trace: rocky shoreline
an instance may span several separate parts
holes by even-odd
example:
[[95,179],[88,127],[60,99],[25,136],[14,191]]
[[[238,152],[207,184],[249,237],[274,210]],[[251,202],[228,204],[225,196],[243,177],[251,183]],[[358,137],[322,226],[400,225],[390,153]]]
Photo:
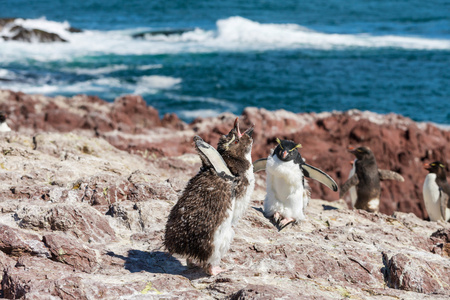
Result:
[[346,200],[318,184],[311,183],[313,200],[306,211],[307,221],[279,232],[261,213],[265,189],[265,174],[257,174],[257,184],[250,207],[236,229],[236,235],[229,252],[224,258],[222,266],[230,270],[210,278],[200,270],[187,268],[184,259],[169,256],[161,246],[166,218],[188,179],[197,172],[201,163],[192,146],[192,137],[197,134],[214,146],[220,135],[228,131],[235,117],[231,113],[186,124],[175,115],[161,117],[138,96],[124,96],[110,103],[91,96],[59,97],[52,98],[0,90],[0,109],[8,113],[8,124],[14,131],[0,134],[1,159],[0,246],[1,296],[5,298],[46,299],[53,297],[64,299],[170,299],[179,298],[200,299],[250,299],[261,298],[328,299],[357,298],[447,299],[450,295],[450,224],[426,221],[421,189],[426,172],[421,164],[438,159],[450,165],[450,132],[429,124],[419,124],[401,116],[355,111],[314,114],[295,114],[284,111],[269,112],[263,109],[247,108],[240,117],[242,128],[255,124],[253,160],[267,156],[269,149],[275,146],[275,138],[292,139],[304,145],[301,152],[308,162],[324,170],[341,184],[347,179],[352,155],[346,151],[348,145],[366,145],[373,149],[380,167],[397,171],[405,178],[405,183],[383,182],[381,212],[375,214],[349,209]]

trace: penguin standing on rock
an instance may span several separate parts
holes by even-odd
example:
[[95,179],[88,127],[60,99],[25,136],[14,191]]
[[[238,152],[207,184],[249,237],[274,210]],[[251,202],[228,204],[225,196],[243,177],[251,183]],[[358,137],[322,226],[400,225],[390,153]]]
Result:
[[2,111],[0,111],[0,132],[7,132],[11,131],[11,129],[6,122],[7,115]]
[[305,177],[314,179],[324,184],[334,191],[338,189],[337,185],[331,177],[322,171],[305,163],[298,150],[301,145],[289,140],[285,140],[281,141],[277,138],[276,140],[278,144],[272,154],[267,158],[261,159],[254,162],[254,171],[257,172],[265,169],[267,174],[266,181],[266,188],[267,194],[264,201],[264,214],[268,217],[273,218],[282,230],[288,224],[297,222],[305,219],[304,211],[310,199],[310,192],[308,183]]
[[375,157],[372,151],[367,147],[359,147],[357,148],[349,147],[349,152],[355,155],[356,159],[354,162],[354,173],[342,186],[340,192],[340,198],[342,198],[349,189],[356,186],[356,192],[357,198],[355,202],[352,198],[352,204],[353,208],[365,210],[371,212],[378,212],[379,210],[381,189],[380,184],[380,180],[394,180],[403,182],[404,178],[399,174],[393,171],[378,169]]
[[220,268],[220,261],[228,250],[234,235],[233,225],[242,215],[250,199],[254,186],[253,167],[251,163],[252,134],[253,126],[242,134],[240,133],[238,119],[236,119],[234,127],[228,134],[221,137],[218,143],[218,151],[197,136],[194,139],[196,149],[202,161],[202,166],[200,170],[194,177],[190,179],[184,191],[171,211],[166,225],[164,245],[171,254],[179,254],[186,257],[188,265],[196,264],[203,268],[209,275],[216,275],[225,270]]
[[427,163],[423,165],[429,172],[425,179],[423,187],[423,194],[425,206],[431,221],[436,221],[440,220],[449,221],[450,217],[450,185],[447,181],[445,167],[440,161],[436,161],[429,164]]

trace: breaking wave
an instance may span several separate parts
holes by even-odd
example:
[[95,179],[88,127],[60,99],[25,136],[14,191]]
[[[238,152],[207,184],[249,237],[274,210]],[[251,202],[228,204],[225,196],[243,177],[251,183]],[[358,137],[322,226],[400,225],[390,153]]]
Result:
[[[145,55],[187,53],[202,53],[228,51],[253,51],[285,49],[303,49],[336,50],[354,48],[394,48],[416,50],[450,50],[450,40],[411,36],[358,34],[343,34],[319,32],[296,24],[264,24],[236,16],[225,19],[217,20],[215,30],[207,30],[199,28],[186,31],[173,30],[174,34],[148,34],[138,39],[132,37],[140,32],[157,32],[155,28],[140,28],[123,30],[105,31],[87,30],[80,32],[69,32],[70,24],[66,22],[59,23],[47,20],[43,18],[31,20],[16,19],[15,24],[28,28],[36,28],[60,35],[68,43],[34,44],[19,42],[5,42],[0,39],[0,59],[6,62],[24,59],[33,59],[39,61],[45,61],[70,59],[74,57],[111,54],[120,55]],[[4,36],[10,35],[12,25],[4,27],[0,34]]]

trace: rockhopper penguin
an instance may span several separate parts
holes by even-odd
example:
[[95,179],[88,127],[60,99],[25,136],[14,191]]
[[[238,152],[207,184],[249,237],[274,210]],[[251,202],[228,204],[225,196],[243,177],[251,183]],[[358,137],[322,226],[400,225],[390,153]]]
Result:
[[12,131],[6,122],[7,115],[2,111],[0,111],[0,132],[7,132]]
[[352,200],[352,204],[353,208],[365,210],[371,212],[379,212],[380,197],[381,191],[380,184],[380,180],[395,180],[403,182],[404,178],[399,174],[393,171],[378,169],[375,157],[372,151],[367,147],[359,147],[357,148],[349,147],[349,152],[355,155],[356,159],[354,162],[354,174],[341,186],[340,193],[340,198],[342,198],[349,189],[354,186],[356,187],[356,191],[357,197],[356,201]]
[[166,226],[164,245],[171,254],[178,254],[187,257],[188,265],[196,264],[200,266],[210,275],[216,275],[224,270],[220,268],[220,261],[228,250],[234,235],[233,226],[243,214],[248,204],[254,188],[254,182],[253,167],[251,161],[252,138],[253,126],[242,134],[239,129],[238,119],[235,120],[234,127],[228,134],[221,137],[218,143],[218,151],[206,143],[198,136],[194,138],[195,145],[202,162],[202,166],[200,170],[194,177],[190,179],[185,189],[175,205],[170,212]]
[[322,171],[305,163],[298,150],[301,145],[289,140],[280,141],[277,137],[277,146],[267,158],[258,160],[254,162],[254,168],[255,172],[265,169],[267,174],[266,181],[266,196],[264,202],[264,213],[266,217],[273,218],[282,230],[286,225],[295,222],[300,221],[305,219],[304,210],[309,202],[310,196],[309,186],[305,177],[314,179],[324,184],[334,191],[337,191],[337,185],[331,177]]
[[436,161],[429,164],[427,163],[423,165],[429,172],[425,179],[423,187],[423,194],[425,206],[431,221],[436,221],[440,220],[449,221],[450,217],[450,203],[449,199],[450,195],[450,185],[447,181],[445,167],[441,162]]

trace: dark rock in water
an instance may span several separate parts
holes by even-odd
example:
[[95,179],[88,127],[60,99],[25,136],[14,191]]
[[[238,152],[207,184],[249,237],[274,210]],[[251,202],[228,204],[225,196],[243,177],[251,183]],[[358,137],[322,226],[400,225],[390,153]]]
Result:
[[0,18],[0,30],[7,24],[13,22],[14,22],[15,18]]
[[195,29],[165,29],[161,30],[149,31],[133,34],[132,37],[135,38],[145,38],[145,36],[154,36],[161,35],[168,36],[175,35],[179,35],[183,34],[187,32],[193,31]]
[[21,26],[14,26],[10,31],[14,34],[11,36],[3,36],[3,39],[7,41],[10,40],[28,42],[34,42],[36,41],[41,43],[62,42],[68,42],[64,39],[58,35],[54,33],[47,32],[39,29],[27,29]]
[[[0,36],[3,40],[7,41],[11,41],[34,42],[44,43],[61,42],[68,42],[57,34],[34,28],[35,29],[25,28],[20,25],[13,26],[16,18],[0,18],[0,32],[7,25],[11,27],[9,30],[11,32],[7,35]],[[74,33],[84,32],[82,30],[74,27],[70,27],[66,30],[69,32]]]
[[74,33],[79,33],[84,31],[78,28],[70,27],[66,30],[69,32]]

